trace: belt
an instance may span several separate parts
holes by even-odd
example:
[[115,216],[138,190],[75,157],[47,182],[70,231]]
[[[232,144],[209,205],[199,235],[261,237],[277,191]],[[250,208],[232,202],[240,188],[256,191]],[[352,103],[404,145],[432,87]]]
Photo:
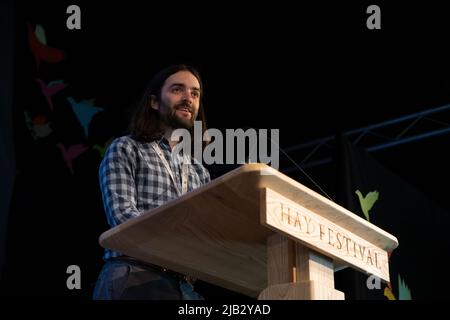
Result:
[[154,271],[165,274],[169,276],[174,277],[179,279],[183,279],[192,284],[195,282],[195,279],[189,276],[184,275],[180,273],[170,270],[160,266],[145,262],[142,261],[129,256],[118,256],[120,257],[115,257],[110,259],[110,260],[115,261],[124,261],[140,266],[152,269]]

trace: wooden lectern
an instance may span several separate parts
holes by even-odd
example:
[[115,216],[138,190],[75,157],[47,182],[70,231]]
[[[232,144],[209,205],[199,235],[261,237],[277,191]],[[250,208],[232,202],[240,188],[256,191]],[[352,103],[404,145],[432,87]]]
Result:
[[100,238],[101,246],[120,252],[129,256],[179,272],[228,289],[260,299],[344,299],[344,293],[334,289],[334,269],[349,266],[389,282],[388,252],[399,246],[396,238],[372,224],[267,165],[256,163],[244,165],[181,197],[143,214],[103,233]]

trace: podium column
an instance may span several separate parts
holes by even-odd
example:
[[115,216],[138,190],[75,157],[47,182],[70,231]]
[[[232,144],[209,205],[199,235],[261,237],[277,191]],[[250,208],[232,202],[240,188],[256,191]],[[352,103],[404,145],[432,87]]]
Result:
[[267,241],[267,280],[268,287],[261,292],[258,299],[263,300],[344,300],[344,293],[334,288],[334,269],[332,260],[319,253],[312,250],[280,234],[274,234],[269,237]]

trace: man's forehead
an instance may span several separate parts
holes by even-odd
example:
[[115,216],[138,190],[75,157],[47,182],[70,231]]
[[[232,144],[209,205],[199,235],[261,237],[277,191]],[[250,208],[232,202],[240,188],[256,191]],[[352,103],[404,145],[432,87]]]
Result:
[[190,72],[188,71],[180,71],[173,74],[166,79],[165,83],[169,86],[175,84],[182,84],[186,86],[191,87],[199,88],[200,86],[198,79]]

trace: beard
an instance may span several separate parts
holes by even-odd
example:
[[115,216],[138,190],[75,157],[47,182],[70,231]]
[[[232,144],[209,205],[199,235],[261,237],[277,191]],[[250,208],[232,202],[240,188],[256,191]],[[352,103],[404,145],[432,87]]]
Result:
[[[189,130],[193,127],[196,116],[193,112],[193,108],[188,106],[184,103],[183,103],[175,105],[173,108],[169,108],[167,105],[163,106],[167,110],[169,110],[169,113],[164,115],[162,118],[163,122],[168,126],[174,129],[184,128]],[[190,110],[191,114],[191,117],[187,118],[180,115],[177,112],[178,108],[179,109],[183,108],[186,107]]]

